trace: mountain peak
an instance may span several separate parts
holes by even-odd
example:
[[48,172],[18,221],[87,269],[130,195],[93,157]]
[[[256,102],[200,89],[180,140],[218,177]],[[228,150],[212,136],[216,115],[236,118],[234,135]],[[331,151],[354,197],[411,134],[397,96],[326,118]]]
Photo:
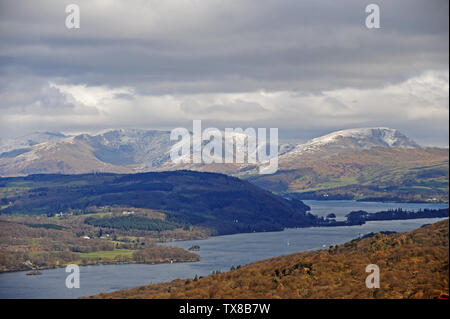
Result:
[[165,134],[169,133],[167,131],[157,130],[140,129],[132,128],[119,128],[115,129],[108,129],[104,130],[90,136],[140,136],[156,134]]
[[342,130],[333,132],[320,137],[314,138],[303,144],[298,145],[294,150],[294,152],[313,152],[320,149],[335,150],[347,150],[368,149],[374,147],[388,147],[411,148],[416,148],[420,147],[417,143],[396,129],[384,127],[369,127],[367,128],[358,128]]
[[52,132],[46,131],[42,132],[38,131],[36,132],[28,133],[28,134],[10,139],[2,140],[0,146],[0,154],[2,153],[11,151],[19,149],[23,149],[31,147],[31,146],[46,142],[54,142],[59,141],[70,136],[66,135],[59,132]]

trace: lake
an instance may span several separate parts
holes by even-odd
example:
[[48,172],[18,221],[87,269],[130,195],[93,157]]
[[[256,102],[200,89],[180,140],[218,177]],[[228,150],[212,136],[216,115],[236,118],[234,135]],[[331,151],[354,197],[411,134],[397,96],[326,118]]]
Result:
[[[244,265],[258,260],[297,252],[317,249],[343,243],[364,234],[381,231],[394,231],[401,232],[413,230],[425,224],[436,222],[443,219],[418,219],[414,220],[382,221],[369,222],[360,226],[288,229],[279,232],[251,233],[212,237],[208,239],[167,243],[162,244],[177,246],[187,249],[194,245],[198,245],[202,248],[197,252],[201,257],[200,262],[151,265],[137,264],[80,266],[80,288],[69,289],[64,285],[67,274],[64,268],[42,270],[42,275],[36,276],[27,276],[26,271],[0,274],[0,298],[75,298],[92,295],[102,292],[107,292],[155,283],[168,281],[178,278],[192,278],[196,275],[205,276],[216,270],[225,271],[229,270],[231,266]],[[334,212],[338,220],[343,219],[345,215],[351,211],[362,209],[370,212],[374,212],[392,208],[402,208],[410,210],[416,210],[426,208],[447,208],[448,204],[385,203],[345,201],[315,201],[309,200],[304,202],[311,207],[311,213],[323,216]]]

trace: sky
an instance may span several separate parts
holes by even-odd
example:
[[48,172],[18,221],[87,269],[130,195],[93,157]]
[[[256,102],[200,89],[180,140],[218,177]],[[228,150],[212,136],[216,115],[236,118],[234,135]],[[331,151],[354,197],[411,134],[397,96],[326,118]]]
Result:
[[[110,128],[137,128],[170,130],[176,127],[192,128],[192,121],[200,119],[205,127],[278,127],[280,139],[293,139],[302,141],[341,129],[378,126],[396,128],[423,145],[449,146],[449,31],[448,0],[412,0],[376,1],[380,8],[380,29],[368,29],[365,24],[367,14],[364,9],[372,1],[328,0],[313,1],[289,0],[92,0],[16,1],[0,0],[0,138],[24,135],[32,131],[94,132]],[[64,9],[73,2],[80,7],[80,29],[68,29],[65,24],[67,14]]]

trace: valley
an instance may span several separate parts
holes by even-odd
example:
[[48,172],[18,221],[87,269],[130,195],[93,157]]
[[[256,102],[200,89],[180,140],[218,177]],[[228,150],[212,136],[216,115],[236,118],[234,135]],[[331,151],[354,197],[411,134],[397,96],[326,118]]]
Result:
[[[326,249],[330,246],[340,245],[357,238],[376,233],[405,232],[420,228],[423,224],[431,224],[443,219],[426,218],[422,219],[384,221],[370,221],[362,225],[337,227],[288,228],[280,232],[267,232],[247,233],[219,236],[213,236],[203,239],[157,243],[158,246],[167,246],[178,247],[188,251],[194,246],[198,246],[200,250],[192,251],[200,256],[200,260],[195,262],[167,263],[161,264],[124,263],[103,264],[80,266],[81,276],[81,289],[69,289],[65,288],[64,282],[67,275],[63,268],[46,269],[40,270],[43,276],[25,276],[28,271],[8,272],[0,274],[0,297],[7,298],[73,298],[95,295],[104,292],[111,292],[123,289],[129,289],[154,283],[170,282],[176,279],[190,279],[206,277],[213,273],[223,273],[231,269],[241,268],[245,265],[269,258],[321,249]],[[307,201],[313,211],[323,215],[320,211],[331,211],[335,207],[345,208],[345,212],[361,209],[372,211],[377,211],[392,207],[393,204],[342,201],[342,205],[335,200],[331,206],[329,201]],[[409,209],[414,210],[443,207],[443,204],[408,204]],[[341,216],[341,209],[336,209],[336,215]]]
[[[421,220],[433,222],[437,218],[448,218],[448,207],[432,206],[409,210],[390,206],[384,202],[437,204],[448,202],[448,149],[421,147],[397,131],[383,128],[340,131],[297,145],[280,145],[279,171],[270,175],[258,175],[258,166],[229,164],[224,165],[176,164],[168,162],[169,143],[165,132],[134,130],[108,131],[99,135],[68,136],[61,134],[38,134],[35,141],[29,139],[4,146],[0,155],[0,169],[10,173],[11,163],[21,170],[8,177],[0,177],[0,272],[56,270],[69,264],[86,265],[129,265],[195,263],[217,264],[207,260],[218,253],[202,249],[205,239],[223,235],[281,232],[285,229],[306,229],[321,227],[319,239],[326,238],[327,229],[335,228],[339,238],[349,239],[346,229],[367,229],[365,237],[374,235],[374,231],[383,231],[386,236],[392,232],[384,221],[395,221],[395,231],[403,228],[401,221],[418,227]],[[144,297],[182,297],[179,283],[191,287],[190,279],[161,284],[147,293],[145,288],[138,288]],[[247,287],[241,295],[225,291],[215,291],[203,285],[210,277],[198,279],[202,285],[192,290],[207,298],[252,295]],[[337,200],[357,200],[363,208],[369,201],[381,203],[380,209],[357,209],[339,210]],[[326,215],[315,215],[303,201],[309,199],[328,200],[331,205]],[[306,296],[289,289],[278,295],[261,295],[259,289],[255,297],[279,298],[323,296],[311,288]],[[267,285],[264,273],[252,287]],[[425,289],[419,293],[435,297],[432,292]],[[118,292],[104,297],[129,296]],[[243,264],[256,261],[243,258]],[[213,276],[221,276],[221,271],[215,270]],[[178,293],[165,294],[165,288]],[[281,279],[268,279],[283,284]],[[259,258],[274,256],[272,252]],[[348,258],[344,253],[339,260]],[[399,296],[406,292],[394,292]],[[232,264],[233,274],[237,268]],[[179,243],[190,243],[189,247]],[[334,212],[339,212],[336,220]]]
[[[42,269],[59,267],[72,263],[83,265],[127,263],[171,263],[200,260],[197,254],[181,248],[158,246],[159,243],[203,239],[212,236],[246,233],[281,231],[286,228],[331,227],[362,225],[371,221],[443,218],[448,217],[448,208],[443,207],[406,210],[400,208],[367,212],[360,209],[356,211],[346,211],[345,219],[336,220],[334,215],[318,216],[311,213],[311,207],[294,198],[283,198],[240,179],[221,174],[189,171],[175,171],[132,174],[33,175],[25,177],[0,178],[2,202],[0,213],[0,271],[4,272],[31,269]],[[329,213],[336,211],[331,205]]]
[[174,247],[158,247],[157,243],[178,240],[199,239],[214,235],[279,230],[289,226],[304,227],[317,224],[318,218],[306,212],[310,208],[297,200],[289,201],[242,180],[221,174],[179,171],[175,172],[130,174],[39,175],[11,178],[0,178],[1,207],[0,212],[0,272],[60,267],[72,263],[83,265],[118,263],[172,263],[198,260],[198,255],[183,249]]

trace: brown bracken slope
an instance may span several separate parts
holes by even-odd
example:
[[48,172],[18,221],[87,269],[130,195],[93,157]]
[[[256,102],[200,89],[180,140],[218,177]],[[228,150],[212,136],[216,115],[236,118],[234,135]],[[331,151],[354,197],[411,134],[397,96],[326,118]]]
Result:
[[[387,235],[377,234],[372,237],[356,240],[324,250],[298,253],[264,260],[224,273],[215,274],[204,278],[183,280],[178,279],[168,283],[154,284],[116,292],[97,295],[92,298],[448,298],[449,288],[449,221],[445,220],[418,229],[411,232]],[[368,289],[364,283],[368,275],[365,271],[367,264],[377,264],[380,269],[380,289]]]

